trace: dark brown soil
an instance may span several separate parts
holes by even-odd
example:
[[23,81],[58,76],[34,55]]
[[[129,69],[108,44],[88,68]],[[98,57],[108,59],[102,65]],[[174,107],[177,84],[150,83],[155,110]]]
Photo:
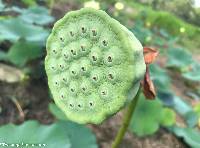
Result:
[[[48,110],[48,104],[52,101],[49,97],[48,93],[48,89],[46,83],[40,80],[41,81],[32,81],[28,83],[22,84],[11,84],[0,82],[0,105],[1,109],[0,118],[0,125],[12,122],[13,123],[19,124],[26,120],[32,120],[30,119],[37,120],[44,124],[48,124],[52,123],[55,119]],[[178,139],[173,135],[164,129],[161,128],[156,134],[144,138],[140,138],[136,136],[129,132],[127,132],[123,141],[119,148],[155,148],[153,147],[162,148],[186,148],[182,141]],[[97,141],[100,147],[101,148],[110,148],[113,140],[117,132],[121,122],[123,116],[122,111],[117,114],[106,121],[101,125],[88,125],[93,131],[97,137]],[[15,104],[12,100],[13,96],[17,100],[23,111],[24,115],[24,119],[20,115],[18,110]]]
[[[140,138],[128,131],[125,135],[125,136],[120,146],[120,148],[187,148],[187,147],[183,142],[178,139],[172,134],[165,130],[166,129],[161,128],[156,134],[149,136],[143,137],[145,138]],[[103,123],[102,125],[98,126],[92,126],[92,128],[96,135],[98,140],[98,144],[99,144],[101,148],[110,148],[114,138],[115,137],[120,126],[121,121],[123,117],[123,111],[122,111],[117,114]]]

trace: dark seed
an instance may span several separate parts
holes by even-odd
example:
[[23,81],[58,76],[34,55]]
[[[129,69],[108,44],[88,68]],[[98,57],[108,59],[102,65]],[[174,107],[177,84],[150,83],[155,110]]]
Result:
[[112,57],[110,56],[108,56],[108,62],[112,62]]
[[96,30],[92,30],[93,36],[96,36],[97,34]]
[[83,70],[81,71],[85,71],[85,67],[80,68]]
[[73,38],[74,35],[72,31],[70,31],[70,34]]
[[56,50],[54,50],[52,51],[56,54],[57,53]]
[[112,79],[113,79],[113,75],[111,74],[109,74],[109,78]]
[[107,46],[107,43],[104,39],[103,42],[102,42],[104,46]]
[[64,41],[62,37],[59,38],[61,39],[59,40]]
[[74,55],[76,55],[76,51],[75,53],[74,50],[71,50],[71,53]]
[[84,46],[81,45],[81,46],[82,51],[86,51],[85,50]]
[[85,33],[86,31],[87,30],[83,27],[80,29],[82,29],[82,33]]
[[97,61],[97,58],[94,56],[92,56],[93,61]]
[[96,82],[97,78],[98,77],[93,77],[93,81],[94,79]]
[[100,92],[103,94],[101,95],[106,95],[106,92],[104,91]]
[[68,57],[65,53],[64,56],[65,58],[69,58]]

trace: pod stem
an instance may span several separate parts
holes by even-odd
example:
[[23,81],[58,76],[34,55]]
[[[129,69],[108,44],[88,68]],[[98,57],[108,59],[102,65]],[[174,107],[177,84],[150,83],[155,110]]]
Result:
[[129,105],[123,119],[122,124],[118,132],[116,137],[115,138],[114,142],[112,144],[112,148],[118,148],[126,132],[131,120],[131,118],[134,113],[136,106],[137,103],[139,99],[141,87],[141,85],[136,95],[132,100]]

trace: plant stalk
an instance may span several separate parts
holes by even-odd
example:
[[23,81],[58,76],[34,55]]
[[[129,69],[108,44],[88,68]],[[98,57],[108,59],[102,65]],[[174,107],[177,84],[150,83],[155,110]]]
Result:
[[126,132],[131,120],[131,118],[135,110],[137,102],[138,102],[140,94],[141,86],[140,87],[135,97],[130,103],[127,109],[127,112],[126,112],[122,122],[122,124],[118,132],[116,137],[115,138],[114,142],[112,144],[112,148],[118,148]]

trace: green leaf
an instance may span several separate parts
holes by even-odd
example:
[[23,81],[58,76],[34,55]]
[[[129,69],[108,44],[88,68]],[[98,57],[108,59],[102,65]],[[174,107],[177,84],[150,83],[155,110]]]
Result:
[[182,128],[175,126],[172,128],[172,130],[175,134],[176,136],[181,137],[183,138],[185,142],[193,148],[199,148],[200,146],[200,132],[192,128]]
[[5,61],[7,58],[7,54],[5,52],[1,51],[0,52],[0,60],[1,60]]
[[163,46],[164,45],[166,41],[162,38],[158,36],[154,36],[153,44],[154,44],[158,46]]
[[5,6],[2,1],[3,0],[0,0],[0,12],[4,10],[3,9],[5,8]]
[[21,0],[25,5],[30,6],[36,6],[37,4],[36,0]]
[[18,66],[24,66],[26,63],[27,62],[38,57],[42,56],[43,51],[41,47],[38,45],[30,42],[26,42],[20,41],[18,42],[16,42],[9,50],[7,54],[7,59],[12,63]]
[[[10,124],[0,127],[0,141],[3,142],[11,144],[20,144],[24,143],[24,145],[27,144],[46,144],[46,147],[51,148],[57,148],[55,147],[62,148],[97,148],[95,138],[89,129],[84,127],[85,126],[80,125],[70,122],[57,122],[53,124],[49,125],[42,125],[35,121],[28,121],[20,125],[16,125]],[[11,147],[11,145],[8,146]],[[36,146],[39,147],[39,145]],[[14,146],[17,147],[16,145]]]
[[[169,109],[167,110],[164,108],[163,107],[161,103],[158,99],[151,101],[153,100],[146,100],[143,96],[141,97],[140,97],[138,102],[137,107],[131,121],[130,128],[130,130],[139,136],[151,135],[152,134],[156,132],[159,128],[160,124],[163,124],[163,126],[167,125],[168,126],[173,124],[175,119],[174,120],[175,115],[171,115],[173,114]],[[165,116],[169,117],[170,118],[165,118]]]
[[198,114],[194,111],[193,110],[188,112],[187,112],[184,117],[188,126],[191,127],[195,127],[193,126],[197,125],[198,121]]
[[166,30],[164,29],[160,29],[159,32],[161,36],[168,39],[170,36]]
[[191,127],[195,126],[198,122],[198,118],[197,114],[193,109],[191,105],[187,102],[185,101],[181,98],[175,95],[174,95],[173,99],[174,103],[172,107],[172,108],[184,118],[187,123],[187,125]]
[[162,92],[167,92],[165,91],[169,90],[171,83],[170,78],[167,73],[165,69],[160,67],[159,66],[155,64],[151,64],[150,67],[150,72],[151,78],[153,81],[155,85],[156,89]]
[[182,75],[185,79],[190,80],[196,82],[196,81],[200,81],[200,64],[198,63],[194,63],[192,66],[191,70],[187,72],[182,74]]
[[29,24],[26,23],[18,18],[9,18],[11,19],[1,20],[0,21],[0,40],[8,40],[12,42],[16,42],[18,39],[23,38],[28,41],[31,42],[35,42],[39,43],[43,45],[45,44],[45,41],[49,33],[48,31],[43,29],[42,27],[36,26]]
[[20,17],[22,20],[28,23],[32,24],[34,23],[40,25],[45,25],[50,23],[54,21],[53,17],[49,15],[48,11],[49,10],[44,7],[38,6],[36,7],[30,7],[29,9],[25,9],[22,13]]
[[57,107],[54,103],[50,103],[49,105],[49,109],[50,111],[57,119],[62,120],[68,120],[66,116],[62,111],[63,110],[59,110],[61,109]]
[[177,69],[182,71],[187,68],[187,67],[193,63],[192,57],[191,53],[190,53],[187,51],[181,48],[170,48],[168,52],[167,58],[168,57],[167,63],[167,67],[172,67],[177,68]]
[[164,108],[163,111],[163,115],[162,116],[163,118],[161,120],[161,124],[164,126],[171,126],[175,124],[176,122],[176,114],[172,109],[168,108]]
[[189,112],[192,111],[192,107],[189,103],[185,101],[181,98],[175,95],[174,96],[173,98],[174,102],[173,108],[180,114],[184,116],[185,115]]
[[141,21],[136,21],[133,29],[131,30],[134,34],[139,40],[140,42],[145,43],[150,41],[152,36],[152,32],[148,29],[147,30],[144,26],[144,23]]
[[200,119],[200,103],[198,104],[194,107],[194,110],[197,114]]

